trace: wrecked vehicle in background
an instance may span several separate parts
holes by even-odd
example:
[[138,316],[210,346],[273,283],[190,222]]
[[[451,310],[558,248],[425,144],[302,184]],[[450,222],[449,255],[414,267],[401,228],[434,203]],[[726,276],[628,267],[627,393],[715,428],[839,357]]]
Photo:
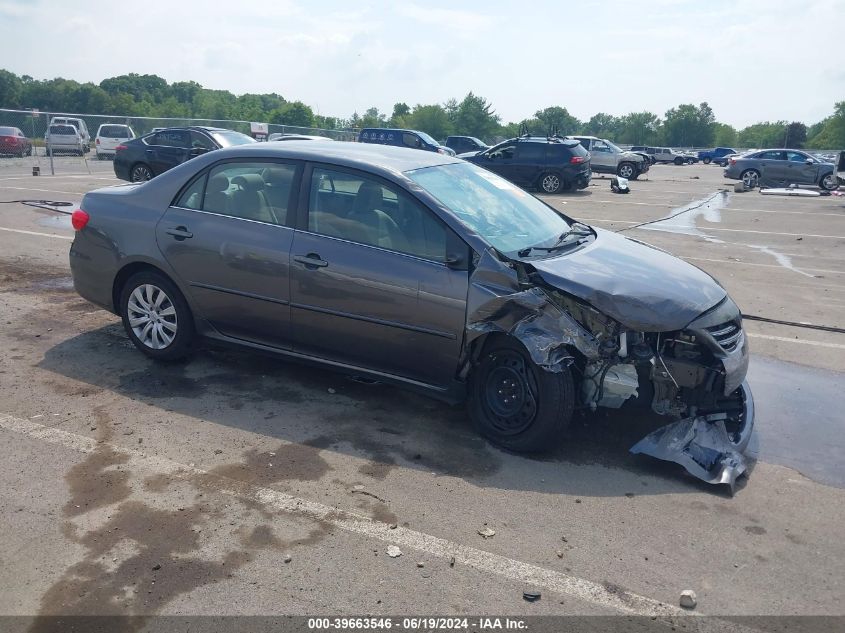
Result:
[[199,336],[275,353],[378,381],[402,385],[453,403],[468,401],[469,413],[480,433],[499,446],[516,451],[546,451],[559,445],[576,409],[643,408],[680,421],[653,432],[634,449],[680,463],[702,480],[731,484],[744,468],[742,457],[753,427],[753,402],[745,380],[749,354],[739,309],[719,284],[702,270],[646,244],[572,220],[492,172],[450,156],[378,145],[293,141],[245,145],[204,154],[144,184],[89,192],[71,218],[77,231],[69,256],[76,290],[85,298],[121,316],[127,334],[137,348],[154,359],[171,360],[186,356]]

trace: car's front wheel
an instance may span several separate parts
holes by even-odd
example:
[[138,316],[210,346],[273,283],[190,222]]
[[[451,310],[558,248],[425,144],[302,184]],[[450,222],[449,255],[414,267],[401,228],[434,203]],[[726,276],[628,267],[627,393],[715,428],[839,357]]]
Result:
[[617,175],[624,178],[628,179],[632,179],[637,172],[635,166],[631,163],[627,162],[623,162],[618,166],[617,171]]
[[151,180],[153,177],[153,173],[148,165],[140,163],[132,167],[130,174],[130,182],[143,182]]
[[542,175],[540,181],[540,185],[543,192],[550,194],[557,194],[565,188],[564,182],[559,175],[551,172],[549,172]]
[[684,159],[680,157],[676,157],[674,160],[674,164],[677,165],[683,165],[685,161],[684,160]]
[[535,365],[521,343],[511,338],[500,338],[488,345],[470,379],[469,414],[480,434],[501,448],[521,452],[538,452],[551,450],[559,444],[572,417],[574,404],[574,386],[570,369],[564,366],[560,372],[549,372]]
[[706,157],[702,159],[702,161],[705,165],[710,164],[712,158]]
[[749,188],[753,188],[757,187],[759,182],[760,174],[757,170],[751,169],[743,171],[740,177],[745,187]]
[[837,177],[833,173],[829,173],[823,177],[820,181],[819,186],[823,189],[829,191],[835,190],[839,187]]
[[165,276],[154,271],[143,271],[131,276],[122,289],[120,303],[121,314],[124,327],[130,339],[137,348],[149,357],[159,360],[168,361],[181,359],[189,353],[195,335],[195,331],[191,312],[183,296],[176,286]]

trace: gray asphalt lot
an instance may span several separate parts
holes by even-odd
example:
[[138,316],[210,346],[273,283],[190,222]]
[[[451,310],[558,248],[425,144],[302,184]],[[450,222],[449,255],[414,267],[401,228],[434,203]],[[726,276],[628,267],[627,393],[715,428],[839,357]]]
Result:
[[[733,497],[684,475],[682,467],[628,454],[628,447],[663,421],[606,414],[577,420],[569,442],[541,460],[506,454],[476,437],[463,411],[391,387],[361,384],[321,370],[236,351],[208,348],[180,365],[158,366],[131,347],[117,319],[80,299],[70,285],[67,253],[72,235],[67,215],[17,204],[1,204],[0,223],[0,500],[5,510],[0,523],[0,614],[483,614],[673,614],[681,589],[695,589],[700,613],[727,615],[845,615],[841,599],[845,577],[843,419],[839,402],[845,368],[845,334],[747,320],[754,355],[749,376],[759,409],[751,472]],[[845,328],[845,201],[835,197],[807,199],[765,197],[752,192],[714,197],[710,205],[626,233],[686,259],[719,278],[747,315]],[[717,166],[657,166],[625,196],[610,193],[609,179],[599,177],[583,192],[547,197],[563,213],[614,231],[660,219],[731,186]],[[43,198],[76,202],[91,188],[115,184],[110,163],[67,158],[56,176],[31,177],[30,162],[0,159],[0,200]],[[543,599],[531,604],[521,597],[526,586],[539,587]],[[386,556],[390,544],[401,547],[402,557]],[[497,533],[486,540],[477,531],[487,526]]]

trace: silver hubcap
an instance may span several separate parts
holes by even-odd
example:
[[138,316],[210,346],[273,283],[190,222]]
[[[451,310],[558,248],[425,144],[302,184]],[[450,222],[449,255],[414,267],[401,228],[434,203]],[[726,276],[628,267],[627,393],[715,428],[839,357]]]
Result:
[[622,177],[628,178],[632,175],[633,171],[633,170],[630,166],[626,165],[620,168],[619,173]]
[[560,181],[558,177],[554,175],[550,174],[544,177],[543,182],[543,186],[544,190],[548,192],[552,192],[556,190],[559,186]]
[[177,317],[175,307],[164,291],[155,285],[145,284],[136,288],[131,294],[127,306],[128,320],[133,332],[143,345],[151,349],[161,350],[169,346],[173,341],[177,332]]
[[835,183],[834,178],[833,176],[829,174],[829,175],[825,176],[822,184],[825,189],[831,189],[833,188]]
[[758,180],[759,175],[755,172],[751,171],[747,172],[743,175],[743,183],[747,186],[755,186]]

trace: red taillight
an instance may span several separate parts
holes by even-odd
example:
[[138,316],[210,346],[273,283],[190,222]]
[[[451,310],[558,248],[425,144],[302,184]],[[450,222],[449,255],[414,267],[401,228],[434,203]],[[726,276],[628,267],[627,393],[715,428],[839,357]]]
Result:
[[81,209],[78,209],[72,212],[71,219],[71,223],[74,229],[78,231],[84,228],[87,224],[90,218],[88,213]]
[[115,151],[119,151],[126,150],[128,146],[121,144],[115,147]]
[[16,144],[18,140],[17,137],[11,136],[0,136],[0,140],[2,140],[5,142],[12,144]]
[[586,157],[580,156],[572,156],[570,160],[571,165],[572,164],[581,164],[585,162],[586,161]]
[[96,138],[96,145],[99,145],[100,143],[100,139],[98,138]]
[[729,159],[729,163],[732,165],[735,165],[736,161],[735,159]]

